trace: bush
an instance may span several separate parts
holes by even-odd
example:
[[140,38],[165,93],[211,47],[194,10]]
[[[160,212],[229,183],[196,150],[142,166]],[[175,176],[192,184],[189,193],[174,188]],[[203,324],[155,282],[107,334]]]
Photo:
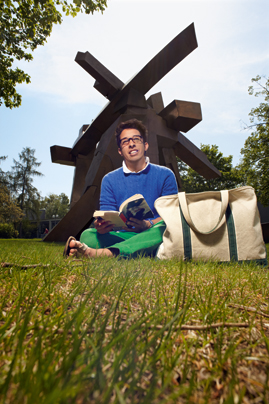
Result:
[[13,225],[9,223],[0,223],[0,238],[11,238],[18,237],[18,231],[14,229]]
[[26,218],[27,219],[22,220],[22,230],[21,237],[24,238],[36,238],[37,236],[37,232],[38,228],[37,223],[34,223],[30,221]]

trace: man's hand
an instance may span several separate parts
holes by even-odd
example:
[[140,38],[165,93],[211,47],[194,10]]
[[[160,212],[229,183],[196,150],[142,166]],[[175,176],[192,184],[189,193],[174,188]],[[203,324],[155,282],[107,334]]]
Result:
[[109,232],[113,230],[113,225],[110,221],[106,221],[102,219],[97,219],[94,221],[94,225],[96,229],[99,234],[104,234]]
[[127,230],[128,231],[135,232],[139,233],[148,229],[151,227],[150,222],[149,222],[146,220],[139,220],[132,217],[130,217],[129,221],[125,223],[129,226],[131,226],[133,227]]

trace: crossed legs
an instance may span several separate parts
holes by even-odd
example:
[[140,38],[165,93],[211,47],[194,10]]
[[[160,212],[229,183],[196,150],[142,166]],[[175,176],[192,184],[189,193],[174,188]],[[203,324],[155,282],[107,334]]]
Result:
[[162,236],[165,229],[165,223],[160,221],[151,228],[140,233],[126,232],[118,232],[112,231],[103,235],[98,233],[96,230],[91,228],[86,230],[81,234],[80,241],[78,241],[73,237],[69,238],[66,245],[64,255],[70,256],[74,256],[78,254],[81,254],[89,258],[94,258],[102,256],[107,257],[120,256],[126,258],[134,258],[140,255],[149,256],[155,256],[157,250],[162,241]]

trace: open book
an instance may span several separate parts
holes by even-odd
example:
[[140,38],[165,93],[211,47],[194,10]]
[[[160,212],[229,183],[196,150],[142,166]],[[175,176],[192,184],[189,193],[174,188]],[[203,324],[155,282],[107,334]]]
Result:
[[128,228],[126,224],[130,217],[133,217],[140,220],[145,219],[153,218],[154,215],[143,196],[140,194],[136,194],[124,201],[121,205],[119,211],[95,211],[92,217],[99,218],[104,220],[109,221],[114,224],[114,230]]

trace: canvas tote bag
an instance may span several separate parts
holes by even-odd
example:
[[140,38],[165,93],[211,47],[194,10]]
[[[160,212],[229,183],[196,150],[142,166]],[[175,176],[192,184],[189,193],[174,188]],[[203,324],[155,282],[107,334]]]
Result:
[[259,213],[257,206],[257,201],[254,189],[248,186],[229,190],[215,191],[187,194],[181,192],[175,195],[164,196],[159,198],[155,201],[155,207],[159,214],[165,222],[167,227],[163,235],[163,241],[158,250],[157,255],[158,259],[167,259],[174,257],[185,259],[229,261],[250,261],[254,260],[267,266],[266,251],[263,239]]

